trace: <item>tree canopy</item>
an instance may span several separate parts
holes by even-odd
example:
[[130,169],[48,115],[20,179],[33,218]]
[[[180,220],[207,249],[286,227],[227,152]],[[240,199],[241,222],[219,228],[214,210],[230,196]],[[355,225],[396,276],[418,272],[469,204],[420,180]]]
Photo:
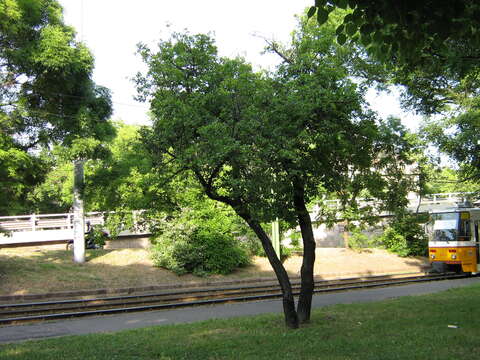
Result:
[[[41,180],[41,177],[31,175],[36,171],[34,167],[27,168],[27,163],[38,164],[33,151],[38,151],[42,146],[60,143],[70,146],[70,154],[72,158],[89,157],[98,152],[100,144],[99,139],[113,135],[113,130],[105,120],[111,115],[111,101],[108,89],[96,85],[91,78],[93,67],[93,57],[85,46],[75,39],[75,31],[63,22],[62,8],[56,0],[0,0],[0,81],[2,85],[0,91],[0,127],[3,139],[0,144],[2,153],[14,153],[18,155],[23,151],[24,165],[23,173],[30,173],[29,180]],[[0,179],[0,186],[5,187],[19,172],[14,163],[4,161],[2,156],[2,167],[9,169]],[[5,206],[0,209],[1,213],[11,213],[13,203],[19,203],[25,197],[24,190],[12,193]],[[33,181],[26,181],[22,183],[31,185]]]
[[[288,326],[295,327],[299,318],[300,322],[308,321],[313,290],[313,265],[315,258],[315,243],[307,204],[325,191],[349,197],[370,186],[377,189],[377,195],[389,193],[383,172],[388,172],[388,164],[393,162],[394,154],[402,156],[405,144],[395,132],[384,132],[364,103],[362,90],[349,77],[350,58],[334,40],[334,31],[311,30],[308,26],[301,25],[293,40],[292,46],[287,48],[271,43],[270,50],[280,55],[284,61],[273,74],[255,72],[242,58],[231,59],[219,57],[213,41],[208,35],[173,34],[172,39],[161,41],[156,52],[143,45],[139,46],[139,52],[148,66],[148,74],[136,76],[140,98],[150,101],[153,120],[153,128],[144,128],[142,136],[157,169],[173,176],[188,172],[194,176],[207,196],[230,206],[247,223],[260,239],[284,292],[284,308]],[[290,283],[267,235],[259,224],[277,217],[291,224],[300,226],[304,243],[304,262],[302,268],[302,289],[298,306],[295,313]]]
[[375,0],[319,0],[310,8],[309,13],[311,17],[315,15],[320,24],[324,24],[334,9],[345,9],[342,23],[337,28],[337,41],[342,44],[348,41],[361,43],[368,52],[395,71],[395,82],[406,86],[405,105],[418,111],[428,113],[444,110],[446,105],[454,103],[461,94],[475,94],[479,87],[477,76],[480,57],[479,49],[480,41],[480,4],[474,1],[457,0],[451,1],[435,1],[431,0],[390,2]]

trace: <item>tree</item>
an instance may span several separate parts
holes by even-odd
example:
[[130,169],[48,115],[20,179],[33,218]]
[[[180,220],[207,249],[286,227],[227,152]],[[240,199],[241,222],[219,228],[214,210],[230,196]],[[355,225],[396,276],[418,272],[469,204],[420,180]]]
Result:
[[[299,31],[291,48],[284,51],[278,47],[270,47],[286,61],[272,74],[254,73],[249,65],[241,59],[220,58],[211,38],[206,35],[174,34],[170,40],[160,42],[158,52],[153,52],[144,45],[139,46],[139,51],[148,66],[148,74],[137,76],[137,85],[141,99],[150,101],[154,127],[143,129],[143,137],[156,167],[172,176],[189,172],[194,176],[207,196],[228,205],[243,219],[259,238],[282,288],[285,319],[288,326],[295,328],[299,323],[309,321],[313,286],[313,266],[315,259],[315,243],[307,204],[323,189],[346,194],[361,189],[367,178],[373,177],[374,160],[379,152],[391,153],[383,143],[372,113],[365,111],[361,92],[348,77],[349,73],[332,32],[305,34]],[[301,272],[302,286],[297,311],[294,301],[289,279],[260,223],[271,221],[277,217],[294,226],[299,223],[304,243],[304,258]]]
[[11,138],[0,132],[0,214],[6,215],[24,213],[30,210],[28,203],[28,198],[29,188],[43,180],[43,164],[41,160],[23,151],[15,146]]
[[394,70],[394,82],[406,86],[405,105],[423,113],[430,113],[444,110],[446,105],[456,102],[458,97],[477,93],[479,85],[477,78],[479,59],[480,32],[476,29],[480,27],[480,4],[474,1],[457,0],[453,1],[442,1],[424,0],[412,2],[386,2],[378,0],[319,0],[309,9],[309,16],[317,15],[318,23],[324,24],[334,9],[348,9],[344,14],[342,23],[337,28],[337,39],[339,43],[346,43],[347,39],[363,44],[369,53]]
[[[105,88],[95,85],[91,78],[93,67],[93,57],[84,45],[76,41],[74,30],[64,24],[61,6],[54,0],[0,0],[0,80],[2,84],[0,92],[0,128],[5,139],[2,143],[3,148],[8,144],[6,151],[22,155],[24,159],[35,158],[35,153],[42,147],[60,143],[68,146],[71,159],[80,159],[98,152],[101,139],[112,135],[112,129],[105,120],[111,115],[111,104],[109,91]],[[28,187],[17,183],[16,187],[23,190],[9,201],[19,203],[25,199]],[[28,186],[41,180],[41,176],[31,177]],[[10,179],[1,177],[0,184],[8,186]],[[33,165],[38,166],[38,161],[29,161]],[[34,172],[36,168],[31,168],[28,172]]]
[[421,130],[425,137],[438,147],[440,151],[446,154],[459,165],[460,169],[459,175],[463,183],[480,184],[480,112],[477,97],[465,111],[455,116],[445,118],[433,121],[425,121]]
[[[433,143],[454,159],[461,162],[463,181],[478,181],[478,139],[478,124],[476,112],[480,90],[479,72],[480,56],[480,3],[473,1],[456,0],[452,1],[442,1],[424,0],[412,2],[387,2],[376,0],[338,0],[324,1],[316,1],[307,14],[311,17],[317,15],[318,23],[323,24],[333,14],[338,14],[338,9],[343,9],[343,21],[336,29],[337,41],[342,44],[360,44],[365,47],[367,53],[385,65],[391,74],[382,80],[405,86],[402,96],[404,106],[426,115],[441,113],[447,120],[433,121],[426,127],[431,134],[435,133],[439,136],[429,136]],[[443,132],[453,130],[454,135],[444,136]]]

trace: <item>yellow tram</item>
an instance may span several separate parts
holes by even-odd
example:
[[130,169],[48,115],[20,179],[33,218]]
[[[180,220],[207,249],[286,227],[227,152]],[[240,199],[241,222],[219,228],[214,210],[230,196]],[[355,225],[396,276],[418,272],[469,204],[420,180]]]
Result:
[[458,208],[431,214],[431,223],[429,243],[429,259],[433,270],[441,272],[450,271],[460,271],[470,273],[475,273],[480,272],[479,235],[480,208]]

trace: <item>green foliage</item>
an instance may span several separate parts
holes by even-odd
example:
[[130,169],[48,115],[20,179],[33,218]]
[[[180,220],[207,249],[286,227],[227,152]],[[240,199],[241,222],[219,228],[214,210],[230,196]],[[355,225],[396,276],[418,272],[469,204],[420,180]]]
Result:
[[479,20],[480,6],[477,2],[459,0],[448,2],[440,2],[432,0],[422,0],[408,3],[402,2],[393,3],[380,0],[349,0],[346,12],[343,1],[319,1],[308,10],[307,17],[313,17],[317,12],[317,23],[328,26],[328,19],[340,15],[342,20],[336,27],[337,40],[339,44],[345,44],[349,47],[361,47],[371,56],[386,65],[390,74],[381,81],[391,78],[389,82],[404,85],[403,104],[413,110],[427,114],[445,111],[452,104],[458,104],[459,100],[477,96],[480,85],[478,74],[479,68],[478,64],[480,44]]
[[411,255],[411,252],[409,248],[405,237],[397,232],[397,230],[392,227],[388,227],[384,232],[379,238],[379,240],[383,245],[388,250],[400,256],[405,257]]
[[[113,129],[106,121],[111,114],[111,101],[108,89],[98,86],[92,81],[93,57],[86,47],[75,40],[75,31],[63,22],[62,9],[57,0],[0,0],[0,117],[1,151],[11,152],[9,163],[4,163],[4,157],[1,153],[2,166],[8,168],[9,175],[0,174],[0,188],[11,188],[8,200],[9,213],[26,211],[27,207],[31,212],[37,206],[27,202],[27,198],[35,198],[39,194],[29,194],[29,188],[40,183],[43,176],[31,176],[35,172],[41,174],[48,172],[48,168],[39,169],[39,160],[35,159],[40,150],[60,144],[66,146],[71,159],[86,159],[93,155],[97,156],[105,155],[98,141],[113,136]],[[22,170],[13,163],[21,158],[23,163]],[[10,144],[5,148],[5,139]],[[19,174],[31,173],[28,177]]]
[[428,215],[422,214],[416,214],[404,213],[396,216],[390,225],[385,230],[378,240],[388,250],[401,256],[424,256],[427,254],[428,244],[428,239],[422,224],[425,224],[428,220]]
[[133,213],[130,211],[122,211],[121,209],[117,208],[115,212],[108,212],[104,214],[104,220],[105,226],[109,233],[111,238],[117,238],[121,231],[130,230],[134,229]]
[[202,195],[196,187],[191,187],[178,198],[179,209],[166,215],[155,227],[151,228],[155,235],[154,245],[152,251],[152,257],[156,265],[167,268],[179,274],[190,272],[197,275],[226,274],[231,272],[238,267],[249,264],[252,251],[252,247],[256,245],[245,225],[234,213],[231,209],[222,204],[211,201]]
[[380,246],[378,239],[374,237],[370,238],[359,228],[353,228],[349,234],[348,243],[348,248],[355,250],[359,250],[367,248],[374,248]]
[[203,211],[193,211],[185,208],[179,216],[167,222],[155,239],[152,251],[152,258],[156,266],[163,267],[173,271],[178,274],[192,273],[201,276],[213,274],[227,274],[239,267],[244,266],[251,262],[245,249],[229,230],[231,230],[231,224],[223,215],[218,215],[210,208]]
[[0,215],[13,215],[21,213],[26,213],[32,210],[32,205],[28,200],[29,188],[43,180],[45,164],[42,160],[24,151],[13,143],[5,134],[0,133]]
[[458,170],[448,167],[442,167],[444,168],[439,168],[432,174],[428,184],[430,194],[431,193],[458,193],[456,192],[473,193],[480,192],[480,183],[470,180],[461,180],[462,173]]
[[101,225],[94,225],[86,236],[90,239],[92,239],[95,244],[101,247],[105,246],[105,241],[107,240],[107,236],[103,230]]
[[467,183],[472,182],[477,184],[477,190],[480,183],[480,99],[475,99],[466,106],[460,115],[433,121],[425,121],[421,130],[423,135],[440,149],[440,151],[447,155],[459,165],[460,170],[458,174],[460,179]]

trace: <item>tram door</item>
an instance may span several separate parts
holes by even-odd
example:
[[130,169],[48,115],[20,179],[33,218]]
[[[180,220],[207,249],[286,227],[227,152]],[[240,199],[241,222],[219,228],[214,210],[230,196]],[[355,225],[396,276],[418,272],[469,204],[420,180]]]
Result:
[[475,243],[476,247],[477,263],[477,272],[480,272],[480,236],[479,232],[480,216],[480,209],[473,209],[471,212],[472,229],[472,233]]
[[477,254],[477,271],[480,270],[480,247],[479,228],[479,220],[475,220],[474,223],[474,238],[476,246]]

